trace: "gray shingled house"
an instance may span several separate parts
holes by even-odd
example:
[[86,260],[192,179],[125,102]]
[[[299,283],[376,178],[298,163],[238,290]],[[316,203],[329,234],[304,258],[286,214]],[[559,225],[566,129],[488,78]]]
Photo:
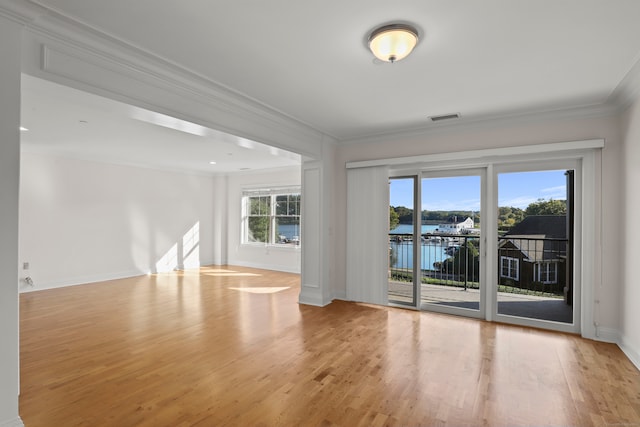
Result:
[[528,216],[499,239],[499,284],[525,289],[550,292],[562,294],[568,282],[567,277],[567,257],[568,251],[567,228],[567,217],[563,215],[535,215]]

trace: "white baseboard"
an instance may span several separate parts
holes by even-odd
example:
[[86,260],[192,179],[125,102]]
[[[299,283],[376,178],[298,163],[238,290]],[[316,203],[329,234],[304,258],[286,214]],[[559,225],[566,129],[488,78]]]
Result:
[[618,330],[610,328],[598,327],[596,330],[596,335],[592,339],[599,341],[616,344],[636,367],[640,370],[640,349],[636,348],[624,338]]
[[[19,292],[21,293],[25,293],[42,290],[73,286],[99,282],[142,276],[151,273],[147,271],[137,270],[130,270],[121,272],[98,275],[84,276],[68,278],[60,280],[40,283],[37,279],[34,279],[34,286],[21,285]],[[207,260],[200,263],[201,268],[203,266],[215,265],[215,263]]]
[[597,327],[596,332],[595,340],[605,342],[619,344],[621,340],[621,337],[619,331],[611,328]]
[[316,286],[311,285],[302,283],[298,301],[300,305],[301,304],[323,307],[331,303],[333,300],[332,298],[328,298],[324,296],[321,288]]
[[98,275],[76,277],[53,281],[47,282],[39,282],[36,277],[34,280],[34,286],[21,286],[19,292],[24,293],[42,290],[79,285],[126,278],[140,276],[148,273],[138,270],[130,270],[121,272]]
[[0,427],[24,427],[24,423],[22,421],[20,417],[19,417],[12,420],[1,422],[0,423]]
[[203,265],[214,265],[219,266],[224,265],[228,265],[228,261],[226,259],[220,258],[216,258],[208,264],[204,264],[203,262]]
[[346,301],[347,299],[346,295],[346,291],[337,291],[332,294],[332,299],[337,300],[341,300]]
[[197,266],[191,267],[186,267],[186,269],[183,265],[183,269],[185,269],[187,270],[199,268],[212,266],[217,265],[222,265],[211,260],[200,260],[199,264]]
[[623,337],[618,344],[621,349],[634,365],[640,370],[640,349],[636,348],[627,341]]
[[302,292],[299,296],[299,301],[298,299],[299,304],[310,305],[319,307],[323,307],[328,305],[333,301],[325,301],[320,297],[315,296],[311,295],[305,295],[304,296]]

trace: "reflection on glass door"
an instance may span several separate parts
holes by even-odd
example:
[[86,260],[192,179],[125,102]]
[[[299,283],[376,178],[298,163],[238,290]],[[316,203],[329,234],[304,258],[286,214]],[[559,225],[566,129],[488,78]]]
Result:
[[420,264],[421,286],[421,308],[431,310],[477,317],[483,317],[482,307],[483,297],[481,282],[481,243],[480,226],[481,190],[482,182],[480,172],[471,171],[465,172],[456,172],[425,175],[421,182],[421,260]]
[[573,296],[574,292],[572,276],[573,266],[574,170],[546,170],[539,171],[504,173],[498,174],[498,255],[497,314],[506,316],[567,324],[573,324]]
[[416,265],[414,261],[416,250],[414,235],[416,228],[414,211],[415,207],[417,176],[408,177],[390,178],[389,240],[388,300],[392,303],[415,307],[417,298]]

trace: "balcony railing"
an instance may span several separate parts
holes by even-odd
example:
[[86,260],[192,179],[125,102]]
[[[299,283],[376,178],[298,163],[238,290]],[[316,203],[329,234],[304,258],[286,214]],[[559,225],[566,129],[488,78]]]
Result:
[[[479,289],[480,275],[480,237],[476,235],[422,234],[416,243],[412,234],[389,234],[389,268],[390,280],[394,282],[413,282],[414,266],[414,244],[420,244],[418,271],[420,275],[420,283],[449,286],[467,289]],[[557,296],[566,295],[569,280],[567,274],[570,268],[567,264],[569,246],[567,239],[503,236],[498,238],[498,283],[500,292],[521,293],[536,295]]]
[[[419,271],[422,283],[460,287],[465,289],[472,288],[479,288],[480,267],[479,262],[479,236],[442,234],[421,234],[419,243],[421,247],[419,254]],[[390,279],[398,281],[413,282],[414,256],[414,240],[412,234],[389,234],[390,246]]]

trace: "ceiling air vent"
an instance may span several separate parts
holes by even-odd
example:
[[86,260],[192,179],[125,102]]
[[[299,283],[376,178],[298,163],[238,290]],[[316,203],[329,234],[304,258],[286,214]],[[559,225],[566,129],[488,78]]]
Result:
[[457,113],[452,113],[454,114],[449,114],[437,116],[432,116],[428,118],[433,122],[439,122],[448,120],[459,119],[460,115]]

